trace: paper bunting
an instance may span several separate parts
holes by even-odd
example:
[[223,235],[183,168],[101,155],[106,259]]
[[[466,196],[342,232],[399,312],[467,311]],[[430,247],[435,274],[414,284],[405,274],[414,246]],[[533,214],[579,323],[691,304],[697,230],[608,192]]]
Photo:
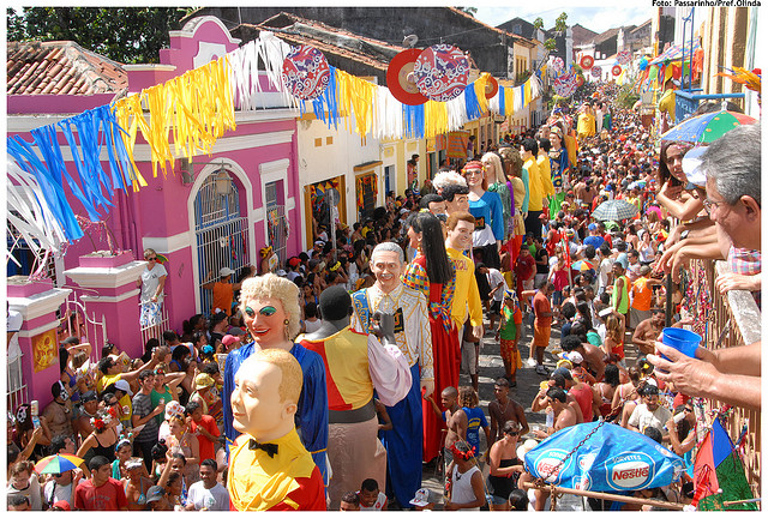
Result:
[[[15,210],[8,223],[17,231],[14,240],[25,239],[30,249],[58,253],[63,245],[84,235],[68,201],[76,199],[91,222],[100,222],[112,204],[115,189],[137,191],[148,184],[135,162],[134,149],[139,133],[149,146],[153,177],[158,177],[158,166],[166,179],[177,157],[192,158],[201,152],[210,154],[217,139],[236,127],[235,109],[250,110],[275,106],[273,100],[267,100],[259,93],[274,92],[283,96],[283,106],[303,112],[310,110],[329,127],[337,128],[343,117],[344,128],[365,137],[370,134],[379,139],[433,138],[460,130],[465,123],[490,111],[509,117],[541,96],[541,81],[536,74],[519,87],[492,86],[490,99],[485,88],[496,80],[486,73],[468,87],[469,62],[460,49],[439,44],[421,52],[421,85],[433,98],[420,106],[405,106],[396,99],[389,89],[326,65],[314,59],[320,51],[304,48],[308,67],[292,61],[293,79],[283,82],[285,58],[301,54],[269,31],[261,31],[258,38],[217,60],[135,94],[52,125],[30,131],[35,142],[29,143],[17,136],[8,138],[9,175],[9,206]],[[67,170],[57,136],[60,129],[72,153],[73,165]],[[290,90],[313,91],[318,93],[309,100],[296,100]],[[102,149],[106,150],[108,170],[101,161]],[[300,80],[302,71],[310,75],[310,83]]]

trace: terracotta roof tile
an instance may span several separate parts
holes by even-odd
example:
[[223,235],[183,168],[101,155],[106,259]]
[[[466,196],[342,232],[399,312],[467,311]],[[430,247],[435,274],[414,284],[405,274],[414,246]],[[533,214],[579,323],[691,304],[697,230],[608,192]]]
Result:
[[20,95],[77,95],[114,94],[119,97],[127,93],[128,84],[127,73],[120,64],[83,48],[71,41],[58,41],[46,42],[33,41],[29,42],[9,42],[7,46],[7,94]]

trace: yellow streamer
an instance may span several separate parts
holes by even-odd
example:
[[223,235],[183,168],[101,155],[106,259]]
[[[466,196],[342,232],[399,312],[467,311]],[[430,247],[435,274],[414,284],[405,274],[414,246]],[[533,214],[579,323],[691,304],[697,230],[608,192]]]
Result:
[[524,106],[527,106],[531,101],[531,81],[530,77],[525,83],[523,88],[524,94]]
[[431,138],[443,133],[447,132],[448,126],[448,110],[446,102],[438,102],[430,100],[425,103],[425,138]]
[[514,87],[505,87],[504,94],[505,92],[505,113],[504,111],[505,116],[509,116],[513,115],[515,110],[514,105]]
[[473,83],[475,92],[480,110],[484,113],[488,110],[488,101],[486,97],[485,90],[486,86],[491,75],[486,72],[480,74],[480,77]]
[[132,173],[133,185],[134,192],[138,192],[140,187],[147,186],[147,183],[135,162],[134,151],[138,130],[141,124],[142,134],[146,133],[144,128],[148,129],[141,106],[141,100],[140,95],[132,95],[117,102],[115,106],[115,112],[118,125],[122,127],[125,133],[121,132],[122,137],[129,157],[133,165],[134,176]]
[[[355,120],[355,130],[362,138],[373,129],[373,100],[376,93],[376,85],[337,69],[336,72],[336,77],[339,95],[338,102],[339,107],[349,111],[350,109],[354,112]],[[348,122],[344,124],[349,129]]]
[[146,186],[146,182],[141,175],[135,162],[133,153],[136,135],[136,127],[130,121],[130,113],[125,100],[121,100],[112,105],[117,124],[121,127],[120,136],[126,149],[126,153],[130,163],[129,169],[127,170],[131,178],[133,190],[137,192],[140,186]]

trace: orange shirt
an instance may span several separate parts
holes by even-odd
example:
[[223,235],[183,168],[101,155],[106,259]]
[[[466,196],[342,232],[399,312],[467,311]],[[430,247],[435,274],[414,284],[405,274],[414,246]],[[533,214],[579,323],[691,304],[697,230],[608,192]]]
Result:
[[234,294],[233,285],[231,282],[223,282],[219,281],[213,284],[213,303],[211,312],[214,313],[217,308],[225,312],[229,315],[231,314],[231,306]]
[[535,323],[541,327],[551,326],[552,320],[552,316],[543,317],[539,315],[542,313],[551,313],[551,309],[549,299],[547,296],[539,291],[535,295],[533,301],[533,307],[535,314]]
[[641,311],[649,311],[651,306],[652,296],[652,290],[648,285],[648,278],[644,277],[639,277],[634,282],[632,286],[633,299],[632,304],[632,308]]

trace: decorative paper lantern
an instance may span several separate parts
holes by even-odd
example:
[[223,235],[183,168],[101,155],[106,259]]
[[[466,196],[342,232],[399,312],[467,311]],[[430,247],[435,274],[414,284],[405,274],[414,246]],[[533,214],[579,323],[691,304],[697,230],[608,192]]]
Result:
[[590,74],[595,78],[600,78],[602,74],[602,70],[600,66],[593,66],[590,70]]
[[624,50],[617,55],[617,60],[620,65],[624,65],[628,64],[631,60],[631,51],[629,50]]
[[577,86],[579,87],[583,86],[585,82],[584,81],[583,77],[581,75],[577,75],[576,82],[577,80]]
[[552,64],[553,68],[557,73],[561,73],[564,69],[565,68],[565,64],[562,58],[560,57],[555,57],[553,60]]
[[434,101],[445,102],[458,97],[464,90],[468,82],[469,70],[469,61],[459,48],[446,44],[438,44],[429,47],[422,51],[415,63],[413,71],[416,79],[416,84],[421,94]]
[[311,100],[317,98],[327,87],[330,81],[330,69],[326,59],[322,52],[311,46],[304,45],[293,49],[285,59],[283,63],[282,76],[285,86],[292,95],[303,100]]
[[587,70],[591,69],[593,67],[595,59],[591,56],[587,55],[583,55],[585,56],[582,56],[579,62],[582,69]]
[[404,104],[411,105],[420,105],[427,102],[428,98],[420,93],[416,83],[416,78],[413,72],[416,60],[421,53],[421,49],[408,49],[399,53],[391,60],[387,70],[386,78],[388,87],[393,96],[399,101]]
[[614,65],[612,68],[612,75],[617,77],[618,76],[620,75],[622,71],[622,67],[619,65]]

